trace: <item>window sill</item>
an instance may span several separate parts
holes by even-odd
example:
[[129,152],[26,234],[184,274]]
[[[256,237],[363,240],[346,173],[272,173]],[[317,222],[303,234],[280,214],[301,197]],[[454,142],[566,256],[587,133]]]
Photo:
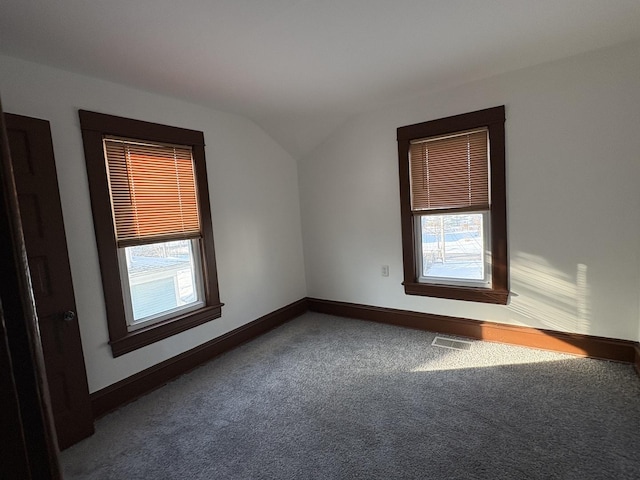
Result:
[[416,295],[458,300],[507,305],[509,294],[509,290],[502,290],[486,289],[474,287],[467,287],[440,285],[412,282],[403,282],[406,295]]
[[223,304],[219,304],[212,306],[208,306],[198,310],[176,317],[135,330],[129,332],[123,337],[110,341],[112,352],[114,358],[189,329],[220,317]]

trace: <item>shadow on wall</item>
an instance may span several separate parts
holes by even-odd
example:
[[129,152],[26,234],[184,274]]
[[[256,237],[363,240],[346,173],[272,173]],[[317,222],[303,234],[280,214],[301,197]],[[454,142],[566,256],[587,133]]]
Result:
[[553,267],[541,256],[520,252],[511,261],[511,290],[513,294],[508,308],[515,314],[514,320],[527,324],[532,320],[539,322],[553,330],[586,334],[590,333],[590,322],[591,312],[589,302],[589,288],[587,280],[587,265],[577,263],[575,277]]

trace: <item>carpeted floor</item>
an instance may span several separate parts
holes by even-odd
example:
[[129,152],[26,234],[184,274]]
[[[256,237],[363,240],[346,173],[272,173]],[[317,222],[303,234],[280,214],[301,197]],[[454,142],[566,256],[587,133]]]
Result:
[[312,313],[308,313],[228,353],[96,422],[96,434],[62,453],[65,479],[184,479],[588,479],[640,479],[640,381],[631,366],[523,348],[475,341],[467,352],[431,346],[432,333]]

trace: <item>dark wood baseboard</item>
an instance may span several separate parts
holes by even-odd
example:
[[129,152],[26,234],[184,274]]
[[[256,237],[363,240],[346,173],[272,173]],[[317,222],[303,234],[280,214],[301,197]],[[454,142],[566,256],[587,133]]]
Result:
[[138,398],[143,395],[164,385],[173,379],[195,368],[218,355],[230,350],[247,341],[259,336],[267,331],[303,314],[307,311],[307,299],[302,299],[259,318],[234,330],[181,354],[155,365],[136,374],[91,394],[91,401],[94,418],[98,418]]
[[211,359],[284,323],[303,314],[308,310],[322,313],[401,326],[429,331],[536,348],[601,359],[632,363],[640,376],[640,343],[630,341],[547,330],[395,309],[311,298],[304,298],[201,345],[91,394],[91,400],[94,417],[98,418],[164,385],[173,379],[195,368]]
[[530,347],[601,359],[630,363],[634,363],[640,373],[640,349],[637,342],[561,332],[461,318],[342,302],[308,298],[308,310],[334,315],[383,323],[483,340]]

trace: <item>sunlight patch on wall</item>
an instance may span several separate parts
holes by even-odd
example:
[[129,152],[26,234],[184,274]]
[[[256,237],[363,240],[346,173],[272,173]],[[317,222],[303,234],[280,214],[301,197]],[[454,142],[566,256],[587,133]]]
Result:
[[589,288],[587,274],[587,265],[577,263],[575,275],[566,273],[554,267],[543,257],[520,252],[511,260],[511,285],[512,297],[508,308],[516,315],[513,319],[529,326],[533,326],[531,320],[555,330],[589,334],[590,328],[590,321]]

